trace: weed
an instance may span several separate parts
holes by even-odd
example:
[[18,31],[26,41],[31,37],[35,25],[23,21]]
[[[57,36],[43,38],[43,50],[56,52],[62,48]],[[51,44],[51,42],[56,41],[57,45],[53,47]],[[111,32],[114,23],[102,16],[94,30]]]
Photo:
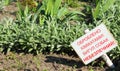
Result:
[[45,71],[49,71],[46,69],[42,70]]
[[33,59],[35,64],[36,64],[38,69],[39,69],[41,62],[40,64],[40,59],[35,57]]
[[91,67],[89,71],[94,71]]

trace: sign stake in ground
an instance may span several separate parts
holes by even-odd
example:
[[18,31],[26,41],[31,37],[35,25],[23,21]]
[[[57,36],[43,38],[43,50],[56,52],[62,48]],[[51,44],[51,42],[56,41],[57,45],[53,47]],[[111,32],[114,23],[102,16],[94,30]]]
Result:
[[103,54],[102,57],[106,62],[109,67],[111,68],[115,68],[114,64],[112,62],[108,56],[106,55],[108,54]]
[[85,31],[86,34],[76,40],[71,44],[73,48],[84,63],[85,64],[87,65],[88,64],[98,58],[102,56],[102,57],[106,62],[109,67],[114,68],[114,65],[107,55],[106,53],[111,50],[117,46],[117,41],[113,38],[112,34],[108,31],[107,27],[103,24],[102,24],[98,26],[97,27],[90,31],[88,29],[86,30]]

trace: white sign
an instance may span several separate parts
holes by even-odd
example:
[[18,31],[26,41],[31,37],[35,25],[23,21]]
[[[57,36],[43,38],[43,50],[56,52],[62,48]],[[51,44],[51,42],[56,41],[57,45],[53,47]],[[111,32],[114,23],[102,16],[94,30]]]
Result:
[[98,58],[105,53],[109,51],[117,46],[117,42],[113,37],[111,33],[109,32],[104,24],[102,24],[98,26],[97,27],[81,37],[76,40],[71,44],[73,48],[79,56],[84,63],[85,64],[87,64],[93,61]]

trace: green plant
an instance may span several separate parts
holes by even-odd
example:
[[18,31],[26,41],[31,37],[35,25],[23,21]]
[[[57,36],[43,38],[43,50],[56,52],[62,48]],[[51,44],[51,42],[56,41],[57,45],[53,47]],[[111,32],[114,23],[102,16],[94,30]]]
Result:
[[15,61],[15,62],[17,66],[16,65],[17,69],[18,70],[19,70],[25,67],[25,63],[24,65],[20,60],[16,58]]
[[94,71],[92,67],[91,66],[89,71]]
[[[115,0],[114,2],[109,4],[105,6],[103,4],[100,5],[103,5],[102,7],[99,5],[101,9],[105,9],[100,11],[98,10],[95,12],[99,14],[97,15],[96,16],[96,17],[93,22],[92,24],[96,24],[94,25],[96,26],[102,23],[106,24],[107,27],[113,35],[114,37],[118,42],[118,46],[108,53],[108,54],[112,60],[118,59],[120,56],[120,42],[119,37],[120,39],[119,35],[120,37],[120,32],[119,34],[120,29],[118,28],[120,28],[119,24],[120,20],[120,16],[119,12],[120,14],[119,8],[120,10],[120,4],[119,6],[120,2],[119,0]],[[101,62],[99,65],[101,67],[103,67],[104,63]],[[96,8],[100,9],[97,7],[96,7]],[[100,4],[99,2],[98,4]],[[107,8],[108,6],[108,10]]]
[[[43,3],[43,5],[39,8],[42,8],[38,11],[40,11],[41,15],[44,19],[51,20],[53,19],[54,20],[62,22],[66,22],[65,21],[74,19],[74,20],[79,18],[78,14],[79,15],[85,15],[83,13],[76,11],[69,11],[66,6],[61,7],[63,6],[61,4],[62,0],[44,0]],[[42,14],[41,12],[42,10]]]
[[49,71],[46,69],[42,70],[45,71]]
[[39,23],[41,25],[45,24],[46,20],[52,21],[53,20],[57,22],[59,22],[63,23],[67,21],[74,20],[74,21],[77,20],[75,21],[82,19],[78,17],[82,15],[84,16],[84,14],[80,12],[76,11],[69,11],[66,6],[63,6],[62,8],[61,1],[63,0],[44,0],[43,2],[42,0],[42,4],[36,11],[32,12],[30,10],[32,9],[28,8],[30,7],[26,5],[26,6],[23,11],[21,4],[18,2],[18,5],[17,3],[19,10],[17,14],[17,18],[19,22],[23,22],[23,21],[27,23],[30,21],[30,22],[35,23]]
[[79,2],[78,0],[64,0],[64,4],[65,2],[68,6],[73,7],[78,7],[79,5],[78,1]]
[[8,5],[10,0],[0,0],[0,10],[2,10],[3,6]]
[[0,3],[1,1],[4,6],[6,5],[8,5],[14,0],[0,0]]
[[3,1],[0,1],[0,11],[2,9],[3,5]]
[[114,59],[118,58],[120,55],[120,44],[119,46],[120,40],[119,41],[120,36],[119,38],[120,34],[119,31],[120,31],[119,27],[120,28],[119,24],[120,20],[120,13],[119,15],[120,11],[119,10],[120,8],[119,3],[120,5],[120,1],[116,0],[115,5],[111,6],[111,9],[110,9],[105,13],[101,16],[101,20],[95,22],[97,25],[101,23],[102,22],[104,22],[107,26],[110,31],[118,42],[118,46],[114,49],[108,53],[111,58]]
[[[118,43],[120,43],[119,36],[120,36],[120,32],[119,34],[120,28],[119,24],[120,20],[120,1],[116,1],[115,3],[116,4],[111,6],[112,8],[107,10],[106,12],[101,15],[101,19],[99,20],[93,20],[95,21],[91,23],[93,24],[85,24],[84,22],[80,21],[76,21],[76,24],[70,24],[70,20],[75,19],[74,15],[75,16],[80,12],[69,12],[66,7],[60,5],[54,8],[57,8],[55,9],[50,10],[46,3],[41,6],[35,13],[30,11],[29,7],[27,5],[24,10],[20,9],[17,14],[17,18],[15,21],[12,19],[6,19],[5,21],[1,22],[0,27],[1,32],[0,33],[0,48],[1,52],[5,52],[6,53],[10,51],[21,52],[37,54],[41,52],[65,52],[69,53],[74,50],[71,48],[70,44],[79,37],[83,35],[83,31],[87,28],[93,29],[91,28],[93,28],[101,23],[105,23],[116,39],[117,39]],[[109,53],[110,57],[114,59],[120,56],[120,48],[120,44],[118,44],[119,46]],[[56,10],[55,12],[52,10]]]
[[[16,26],[14,25],[15,23],[14,24],[13,19],[9,18],[11,19],[4,19],[6,20],[1,23],[5,22],[4,23],[6,24],[2,24],[0,25],[0,29],[2,32],[1,31],[0,35],[1,33],[0,38],[1,36],[0,41],[0,46],[5,48],[6,49],[8,50],[0,49],[5,52],[9,52],[14,44],[15,43],[15,39],[13,37],[17,34],[15,34],[12,32],[15,32],[11,30],[15,29]],[[10,27],[13,26],[15,27]],[[10,34],[12,33],[13,33],[14,34]],[[8,47],[9,45],[9,49]],[[5,35],[4,36],[4,34],[5,34]]]
[[0,25],[0,30],[3,30],[0,33],[0,47],[1,47],[3,52],[16,51],[18,52],[23,51],[27,53],[33,53],[37,54],[41,52],[57,52],[61,51],[62,52],[66,50],[68,51],[72,50],[70,44],[70,43],[83,34],[81,31],[83,29],[85,28],[82,28],[82,24],[79,24],[79,23],[75,25],[72,25],[68,23],[67,22],[62,24],[60,22],[60,24],[53,20],[51,21],[46,21],[46,24],[42,26],[39,26],[39,24],[32,23],[28,23],[20,22],[20,24],[16,22],[11,22],[13,23],[8,22],[8,20],[5,20],[9,23],[1,24]]
[[97,0],[97,5],[95,9],[93,10],[92,11],[93,18],[96,18],[94,19],[99,18],[100,18],[100,16],[104,13],[113,5],[116,0],[110,0],[112,1],[106,0],[100,0],[102,1],[99,0],[99,3]]
[[40,64],[40,59],[36,57],[33,58],[35,64],[36,64],[37,69],[39,70],[40,65],[41,63]]
[[8,5],[10,2],[10,0],[4,0],[4,5]]
[[23,10],[21,5],[18,1],[17,5],[19,10],[18,9],[17,16],[17,21],[22,22],[26,22],[26,23],[30,21],[31,16],[29,7],[27,6],[26,5],[24,10]]

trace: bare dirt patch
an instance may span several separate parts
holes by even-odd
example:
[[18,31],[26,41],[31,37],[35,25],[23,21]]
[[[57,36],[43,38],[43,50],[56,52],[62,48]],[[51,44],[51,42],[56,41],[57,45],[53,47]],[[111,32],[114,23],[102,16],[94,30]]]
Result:
[[20,54],[10,53],[6,55],[5,55],[1,53],[0,54],[0,71],[90,71],[88,70],[92,69],[96,71],[105,71],[105,69],[104,68],[96,67],[85,66],[80,60],[78,57],[71,56],[67,55],[57,54],[40,54],[35,56],[31,54]]
[[[56,53],[52,54],[54,53],[50,54],[41,54],[37,55],[27,54],[20,53],[22,54],[11,53],[11,51],[9,54],[5,55],[1,53],[0,54],[0,71],[113,71],[112,69],[109,69],[106,65],[105,68],[102,68],[98,66],[89,66],[91,65],[86,66],[82,63],[78,57],[60,54],[54,54]],[[120,61],[118,61],[116,68],[113,70],[116,71],[120,71],[119,66],[120,68]]]

